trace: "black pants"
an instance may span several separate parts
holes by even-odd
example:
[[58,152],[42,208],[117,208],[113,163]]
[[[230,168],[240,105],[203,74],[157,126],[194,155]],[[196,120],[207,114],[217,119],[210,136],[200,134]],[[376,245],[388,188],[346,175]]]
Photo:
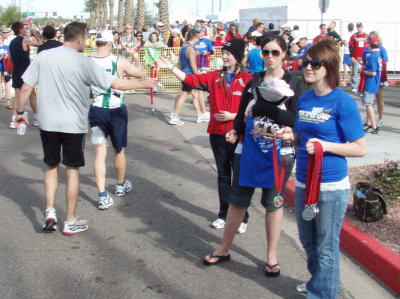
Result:
[[[218,190],[220,206],[218,217],[226,221],[227,212],[229,207],[231,195],[232,171],[234,155],[234,152],[237,144],[233,144],[226,142],[225,135],[220,135],[210,134],[210,142],[211,146],[214,156],[217,168],[218,178]],[[249,216],[247,210],[243,222],[247,223]]]

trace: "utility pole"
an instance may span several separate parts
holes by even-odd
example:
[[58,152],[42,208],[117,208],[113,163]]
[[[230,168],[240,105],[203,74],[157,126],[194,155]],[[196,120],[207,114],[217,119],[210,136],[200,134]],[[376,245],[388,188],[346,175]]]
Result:
[[222,0],[220,0],[219,3],[219,12],[223,11],[222,10]]
[[214,15],[214,0],[210,0],[212,1],[212,10],[211,14]]

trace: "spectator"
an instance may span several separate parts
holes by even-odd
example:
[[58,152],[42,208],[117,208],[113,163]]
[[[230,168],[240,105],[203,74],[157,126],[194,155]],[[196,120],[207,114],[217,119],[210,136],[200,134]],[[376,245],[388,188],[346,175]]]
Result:
[[264,70],[264,60],[262,54],[261,43],[263,39],[263,37],[259,36],[255,38],[256,43],[256,47],[252,49],[249,53],[247,57],[245,57],[245,64],[247,60],[248,72],[252,75],[255,73],[263,72]]
[[343,51],[343,78],[341,83],[342,87],[347,85],[347,77],[349,69],[351,72],[352,62],[349,47],[349,41],[352,35],[353,35],[354,25],[353,23],[349,23],[348,26],[347,31],[348,32],[344,34],[344,37],[342,42],[343,48],[342,53]]
[[320,34],[314,38],[312,43],[314,44],[319,41],[325,39],[329,38],[328,37],[327,32],[328,28],[325,23],[324,25],[322,22],[322,25],[321,23],[319,27],[320,31]]
[[360,62],[362,62],[362,53],[366,47],[367,39],[367,35],[363,31],[363,25],[360,21],[356,24],[357,32],[353,34],[349,41],[349,49],[351,57],[352,65],[352,72],[351,85],[353,93],[357,93],[357,91],[359,80],[359,74]]
[[335,30],[336,26],[336,22],[332,20],[328,28],[328,32],[327,35],[333,39],[339,45],[342,40],[340,36]]
[[262,36],[264,32],[265,27],[264,24],[265,23],[259,22],[256,25],[256,30],[251,33],[253,37],[254,36]]
[[145,50],[146,48],[145,55],[145,64],[149,67],[153,66],[154,61],[157,61],[159,56],[159,50],[157,49],[161,48],[166,47],[166,45],[160,41],[157,32],[153,32],[149,35],[149,39],[144,45]]
[[37,50],[38,55],[41,51],[46,50],[53,48],[58,47],[62,45],[62,43],[57,40],[56,35],[56,31],[54,27],[50,25],[48,25],[43,28],[43,32],[42,34],[44,39],[46,39],[46,42],[39,46]]
[[215,46],[223,46],[225,44],[226,40],[226,35],[225,31],[220,31],[220,32],[216,38],[214,45]]
[[228,41],[233,38],[237,38],[240,39],[243,37],[238,33],[238,29],[236,24],[232,23],[231,23],[229,27],[229,32],[228,32],[226,37],[226,41]]
[[258,18],[254,18],[253,21],[253,22],[252,26],[250,26],[247,32],[250,33],[254,32],[257,28],[256,27],[258,26],[256,26],[258,22]]
[[89,48],[93,49],[96,48],[95,38],[96,36],[97,30],[93,29],[90,29],[88,33],[89,33],[89,37],[86,40],[85,44],[85,48]]

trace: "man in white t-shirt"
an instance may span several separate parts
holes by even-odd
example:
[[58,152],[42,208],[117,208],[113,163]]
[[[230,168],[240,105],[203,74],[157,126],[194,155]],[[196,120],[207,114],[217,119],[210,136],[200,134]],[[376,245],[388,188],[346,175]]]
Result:
[[85,47],[85,38],[88,26],[84,23],[72,22],[66,26],[64,31],[65,39],[63,46],[41,52],[32,62],[22,77],[24,82],[17,100],[17,115],[16,120],[18,125],[22,122],[27,123],[24,112],[25,105],[34,87],[38,84],[38,113],[40,132],[46,168],[44,181],[47,207],[42,228],[43,231],[51,232],[56,230],[57,218],[54,205],[58,184],[58,170],[61,159],[60,153],[62,149],[62,163],[66,166],[67,178],[66,192],[67,206],[66,220],[64,224],[63,234],[72,235],[88,229],[88,221],[75,217],[75,212],[80,189],[79,174],[79,168],[85,165],[83,152],[85,136],[88,126],[88,116],[90,85],[98,86],[105,90],[110,87],[122,90],[141,88],[153,88],[156,83],[156,79],[147,79],[141,82],[130,81],[116,78],[108,74],[90,58],[80,53]]
[[262,36],[264,31],[265,27],[264,23],[260,22],[259,21],[256,25],[256,30],[251,33],[252,36]]

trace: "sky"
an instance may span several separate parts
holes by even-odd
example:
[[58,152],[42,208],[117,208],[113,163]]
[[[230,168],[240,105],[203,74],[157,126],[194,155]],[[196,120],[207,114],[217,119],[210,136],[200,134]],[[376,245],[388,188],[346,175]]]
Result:
[[[388,16],[393,16],[397,21],[398,16],[397,9],[393,10],[387,8],[392,7],[399,7],[398,0],[379,0],[380,4],[373,9],[367,8],[365,0],[331,0],[328,10],[328,14],[332,10],[336,12],[336,7],[345,2],[345,6],[351,5],[355,10],[351,9],[347,10],[340,6],[341,12],[337,18],[343,17],[346,13],[350,11],[352,17],[368,16],[375,19],[381,19],[385,16],[384,20],[388,20]],[[17,4],[21,1],[23,11],[37,11],[39,16],[44,16],[45,12],[51,12],[56,11],[60,16],[72,18],[75,15],[86,15],[83,12],[85,0],[16,0]],[[214,3],[214,13],[217,14],[219,10],[220,2],[223,10],[227,9],[235,0],[190,0],[184,2],[186,9],[202,18],[204,18],[212,12],[212,3]],[[305,18],[310,18],[309,11],[310,6],[317,9],[319,0],[250,0],[254,7],[271,6],[278,5],[284,2],[287,4],[293,3],[297,6],[301,5],[301,13],[303,13]],[[169,0],[171,12],[183,2],[180,0]],[[153,3],[159,0],[145,0],[150,12],[157,12],[156,8],[153,9]],[[0,0],[0,5],[4,7],[10,5],[13,0]],[[115,14],[117,11],[118,0],[115,0]],[[316,13],[315,18],[320,17]],[[381,13],[376,13],[379,9]],[[366,9],[361,12],[362,8]],[[354,14],[360,14],[360,16]],[[136,5],[136,0],[134,1]]]

